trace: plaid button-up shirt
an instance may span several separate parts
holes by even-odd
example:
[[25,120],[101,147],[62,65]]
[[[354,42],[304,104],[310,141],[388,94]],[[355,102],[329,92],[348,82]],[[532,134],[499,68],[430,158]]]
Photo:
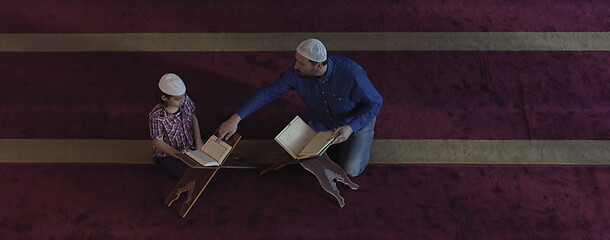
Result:
[[[175,149],[179,151],[189,150],[194,144],[193,137],[192,120],[191,118],[195,111],[195,104],[186,94],[184,103],[176,113],[168,113],[162,104],[158,104],[153,108],[149,114],[149,121],[150,135],[151,139],[161,139]],[[165,153],[153,146],[155,155],[162,157],[169,156]]]

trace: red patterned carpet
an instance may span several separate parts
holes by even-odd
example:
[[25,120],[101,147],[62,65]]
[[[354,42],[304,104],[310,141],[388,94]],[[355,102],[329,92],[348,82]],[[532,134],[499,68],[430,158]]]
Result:
[[[330,53],[348,56],[362,65],[385,100],[376,129],[377,139],[545,139],[604,140],[610,136],[609,98],[610,88],[606,81],[610,76],[607,66],[610,55],[607,51],[403,51],[336,52],[329,48]],[[519,0],[508,3],[486,3],[471,1],[440,2],[432,1],[387,2],[369,1],[290,3],[276,0],[227,2],[223,1],[126,1],[107,0],[91,4],[71,0],[29,1],[7,0],[0,5],[0,33],[158,33],[275,32],[279,33],[302,32],[500,32],[609,31],[610,23],[607,13],[610,3],[593,3],[586,1],[555,1],[551,4]],[[0,129],[0,137],[9,138],[147,139],[146,115],[154,104],[152,97],[157,79],[165,72],[177,72],[186,82],[190,95],[200,107],[198,115],[207,134],[237,108],[255,88],[271,81],[294,61],[292,51],[256,52],[23,52],[0,52],[0,69],[3,81],[0,124],[12,127]],[[268,124],[268,118],[287,123],[295,114],[307,115],[298,96],[290,95],[260,111],[243,122],[242,130],[247,138],[270,138],[280,125]]]
[[316,0],[305,2],[299,2],[276,0],[238,0],[232,1],[220,0],[206,1],[186,0],[177,2],[160,0],[100,0],[95,4],[74,0],[4,0],[0,8],[0,28],[3,32],[26,33],[141,32],[490,32],[554,32],[607,31],[610,27],[610,20],[607,16],[610,3],[602,1],[568,0],[542,1],[515,0],[508,2],[493,2],[469,0],[453,1],[405,0],[389,1],[363,0],[345,1],[331,1]]
[[256,170],[233,170],[219,173],[184,220],[177,213],[178,208],[164,207],[163,202],[176,180],[152,165],[89,165],[1,164],[0,169],[0,191],[4,193],[0,200],[0,238],[5,239],[292,239],[605,239],[610,238],[608,218],[610,211],[608,206],[610,173],[610,167],[574,166],[557,166],[423,165],[373,165],[362,175],[354,179],[361,187],[356,192],[339,185],[346,202],[344,209],[339,207],[333,197],[322,190],[311,174],[297,166],[287,168],[260,176]]
[[[605,83],[610,77],[610,71],[604,65],[610,58],[609,52],[340,52],[362,64],[384,99],[376,130],[376,139],[496,139],[603,140],[610,138],[610,85]],[[210,133],[237,108],[254,89],[271,80],[291,63],[293,53],[256,53],[0,53],[0,65],[5,81],[3,99],[0,109],[3,113],[1,124],[12,127],[0,129],[0,135],[5,138],[144,139],[148,137],[147,115],[154,104],[153,93],[159,76],[168,71],[179,72],[189,88],[188,93],[198,105],[198,114],[204,133]],[[247,138],[270,139],[280,130],[283,124],[269,124],[268,119],[275,119],[279,122],[289,122],[294,115],[306,115],[307,112],[297,95],[292,94],[265,107],[243,122],[240,129]]]
[[[228,171],[217,177],[185,220],[179,217],[174,209],[163,206],[163,201],[177,180],[151,165],[1,163],[0,174],[0,239],[437,239],[610,239],[608,231],[610,168],[604,166],[509,165],[372,165],[354,181],[362,186],[358,191],[342,190],[348,204],[342,209],[319,187],[311,175],[300,168],[288,168],[261,176],[255,171]],[[331,54],[348,56],[362,65],[385,100],[377,122],[375,139],[572,140],[607,140],[610,136],[610,72],[608,51],[346,51],[329,50]],[[272,0],[250,1],[180,1],[106,0],[91,2],[68,0],[7,0],[0,2],[0,44],[5,34],[114,33],[408,32],[605,32],[610,31],[609,2],[573,1],[512,1],[500,4],[475,1],[318,1],[292,2]],[[202,52],[29,52],[27,48],[0,52],[0,114],[0,138],[12,139],[148,139],[147,114],[154,104],[153,95],[158,78],[165,72],[176,72],[186,81],[189,95],[195,100],[204,136],[212,132],[255,88],[272,80],[293,62],[293,51]],[[306,109],[295,94],[289,94],[251,116],[240,125],[240,133],[247,139],[269,139],[294,115],[306,115]]]

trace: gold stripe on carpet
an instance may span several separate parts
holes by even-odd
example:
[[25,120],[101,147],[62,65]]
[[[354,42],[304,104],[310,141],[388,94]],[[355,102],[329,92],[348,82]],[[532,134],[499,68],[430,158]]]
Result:
[[573,164],[577,165],[584,164],[599,165],[610,164],[610,141],[578,140],[375,140],[372,149],[373,163],[412,163],[435,164],[564,164],[568,165]]
[[[373,142],[371,163],[412,164],[550,164],[573,165],[605,165],[610,164],[610,141],[578,140],[384,140],[378,139]],[[150,140],[89,140],[69,139],[65,140],[53,139],[0,139],[0,162],[27,163],[106,163],[151,164],[152,144]],[[240,154],[257,163],[270,163],[279,157],[288,157],[287,153],[272,140],[250,140],[246,139],[239,142],[233,153]]]
[[92,140],[70,139],[0,139],[0,162],[35,163],[131,163],[152,163],[152,140]]
[[318,38],[325,43],[329,51],[606,51],[610,50],[610,32],[323,32],[297,32],[293,33],[89,33],[67,34],[0,34],[0,52],[119,52],[220,52],[243,51],[293,51],[302,40],[309,38]]

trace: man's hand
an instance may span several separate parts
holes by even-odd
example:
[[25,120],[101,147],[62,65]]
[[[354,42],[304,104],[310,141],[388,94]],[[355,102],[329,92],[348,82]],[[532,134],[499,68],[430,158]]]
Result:
[[237,114],[233,114],[230,118],[221,124],[218,129],[218,135],[219,133],[218,139],[221,140],[228,140],[237,130],[238,124],[241,119]]
[[350,125],[346,125],[338,128],[334,131],[335,138],[333,142],[333,144],[338,144],[343,142],[346,141],[353,132],[353,130]]

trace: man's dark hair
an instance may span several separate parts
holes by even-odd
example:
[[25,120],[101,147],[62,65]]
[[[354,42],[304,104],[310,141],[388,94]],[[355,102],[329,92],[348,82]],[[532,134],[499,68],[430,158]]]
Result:
[[[328,63],[328,57],[326,60],[322,62],[322,65],[327,65]],[[312,61],[314,60],[309,60],[312,64],[312,65],[317,63],[319,62]]]

